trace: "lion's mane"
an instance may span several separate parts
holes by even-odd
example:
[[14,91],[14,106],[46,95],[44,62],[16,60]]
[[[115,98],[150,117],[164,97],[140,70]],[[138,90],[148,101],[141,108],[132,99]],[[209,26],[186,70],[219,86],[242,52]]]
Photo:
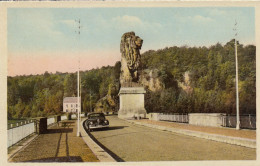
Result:
[[141,49],[142,44],[142,40],[139,36],[135,36],[135,33],[133,32],[128,32],[124,34],[121,39],[120,49],[120,53],[121,51],[123,57],[126,58],[127,62],[127,65],[130,71],[131,70],[133,72],[137,70],[139,68],[140,64],[140,54],[139,50]]

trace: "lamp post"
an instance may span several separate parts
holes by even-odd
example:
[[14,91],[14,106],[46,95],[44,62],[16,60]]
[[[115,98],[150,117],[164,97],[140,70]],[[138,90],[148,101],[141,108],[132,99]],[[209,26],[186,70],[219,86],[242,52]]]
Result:
[[92,112],[92,99],[91,101],[92,97],[91,92],[90,90],[90,112]]
[[[77,78],[77,100],[78,110],[77,114],[78,112],[78,116],[77,121],[78,121],[77,128],[77,136],[80,137],[81,135],[79,128],[80,126],[80,113],[81,115],[80,111],[81,113],[80,98],[80,91],[79,93],[80,85],[79,73],[80,67],[80,61],[78,61],[78,65]],[[80,22],[80,18],[79,20],[75,20],[75,21],[78,25],[77,29],[78,28],[79,29],[75,32],[79,35],[79,40],[80,38],[80,27],[81,29]]]
[[240,123],[239,108],[239,99],[238,84],[238,65],[237,50],[237,42],[236,38],[237,36],[237,32],[235,31],[237,31],[236,27],[237,23],[235,20],[235,29],[234,27],[235,35],[235,55],[236,71],[236,129],[239,130],[240,128]]
[[80,101],[78,100],[80,100],[79,93],[79,70],[78,68],[77,75],[77,90],[78,88],[77,93],[77,98],[78,112],[77,110],[78,114],[78,125],[77,132],[77,136],[81,136],[81,134],[79,130],[80,122],[80,109],[81,111],[80,107],[81,109],[80,105]]

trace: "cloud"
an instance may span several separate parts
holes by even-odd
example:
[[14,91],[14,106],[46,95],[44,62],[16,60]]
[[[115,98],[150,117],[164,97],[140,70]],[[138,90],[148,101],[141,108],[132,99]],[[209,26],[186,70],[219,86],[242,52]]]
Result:
[[[11,20],[15,20],[14,22],[10,22],[11,27],[12,25],[19,26],[15,28],[21,28],[26,32],[30,33],[35,32],[40,32],[45,34],[43,35],[45,35],[50,32],[51,34],[49,35],[58,34],[59,34],[59,31],[55,30],[55,24],[54,15],[51,14],[51,12],[40,10],[36,12],[32,12],[31,10],[20,10],[15,13],[10,14],[12,18],[11,19]],[[18,19],[19,18],[23,18],[22,20]],[[17,17],[18,18],[16,20],[15,17]],[[19,17],[15,16],[18,15],[19,15]],[[21,32],[16,32],[19,33]]]
[[127,15],[123,15],[125,16],[119,16],[112,18],[112,22],[115,26],[116,27],[120,29],[130,29],[128,28],[135,29],[140,29],[145,30],[149,29],[151,30],[155,30],[162,27],[162,25],[156,22],[150,22],[142,20],[139,17]]
[[23,15],[18,17],[23,18],[25,18],[21,21],[19,21],[20,26],[26,29],[29,34],[34,33],[38,33],[43,35],[41,36],[46,36],[46,35],[50,37],[54,35],[61,35],[62,33],[56,29],[55,28],[55,22],[54,17],[50,12],[41,10],[38,12],[33,12],[33,14],[29,11],[24,10],[23,12],[19,12],[20,15]]
[[123,15],[125,16],[119,16],[112,18],[112,21],[116,24],[120,26],[132,27],[141,26],[142,26],[143,22],[140,19],[140,18],[133,16]]
[[35,9],[31,9],[25,10],[20,9],[18,10],[11,10],[7,12],[9,12],[8,33],[9,50],[23,50],[27,49],[34,50],[39,50],[37,49],[43,50],[50,49],[55,47],[57,43],[65,42],[66,37],[62,31],[58,28],[57,24],[59,23],[55,18],[54,14],[48,10],[39,10],[35,11]]
[[60,22],[70,27],[75,27],[76,26],[75,22],[76,21],[71,19],[69,20],[61,20]]
[[211,23],[215,20],[211,18],[211,17],[199,15],[194,15],[192,16],[175,16],[175,19],[180,22],[183,23],[191,23],[200,25],[201,24]]
[[215,21],[213,19],[209,17],[205,17],[200,15],[196,15],[192,17],[192,20],[195,22],[201,22],[202,23]]
[[223,10],[215,8],[216,9],[209,9],[208,13],[210,14],[208,15],[215,16],[223,16],[227,15],[227,12]]

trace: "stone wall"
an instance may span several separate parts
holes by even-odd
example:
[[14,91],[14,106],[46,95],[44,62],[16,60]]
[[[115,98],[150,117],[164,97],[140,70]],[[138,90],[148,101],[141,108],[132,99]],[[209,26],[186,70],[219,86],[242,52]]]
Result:
[[150,121],[151,120],[159,121],[160,119],[159,118],[159,114],[161,113],[149,113],[148,115],[147,113],[147,119],[148,117]]
[[187,123],[189,122],[188,115],[189,114],[159,114],[159,120],[164,121],[178,122],[181,123]]
[[189,124],[194,125],[205,126],[218,127],[222,127],[222,115],[224,114],[218,113],[190,113],[189,116]]
[[149,120],[160,121],[166,121],[175,122],[184,123],[188,123],[189,119],[188,118],[188,114],[171,114],[155,113],[149,113],[148,115],[147,113],[147,118],[149,118]]

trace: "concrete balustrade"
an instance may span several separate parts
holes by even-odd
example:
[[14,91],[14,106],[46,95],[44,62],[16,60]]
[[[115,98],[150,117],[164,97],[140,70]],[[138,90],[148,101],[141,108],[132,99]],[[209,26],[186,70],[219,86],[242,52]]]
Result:
[[150,113],[146,116],[150,119],[148,120],[163,121],[170,121],[175,122],[188,123],[189,121],[189,119],[188,114],[171,114],[155,113]]
[[35,129],[34,123],[26,123],[26,121],[24,122],[17,123],[11,124],[10,123],[10,127],[7,132],[8,132],[8,147],[9,147],[15,144],[26,137],[33,133],[34,133]]
[[33,133],[42,134],[47,132],[47,126],[59,121],[63,120],[67,120],[67,116],[66,115],[60,116],[61,115],[56,115],[56,116],[49,118],[42,117],[33,119],[27,120],[21,122],[11,123],[13,124],[8,124],[8,147],[9,147],[15,144],[26,137]]
[[217,127],[221,127],[222,125],[222,118],[223,114],[219,113],[190,113],[189,116],[189,124],[194,125],[206,126]]

